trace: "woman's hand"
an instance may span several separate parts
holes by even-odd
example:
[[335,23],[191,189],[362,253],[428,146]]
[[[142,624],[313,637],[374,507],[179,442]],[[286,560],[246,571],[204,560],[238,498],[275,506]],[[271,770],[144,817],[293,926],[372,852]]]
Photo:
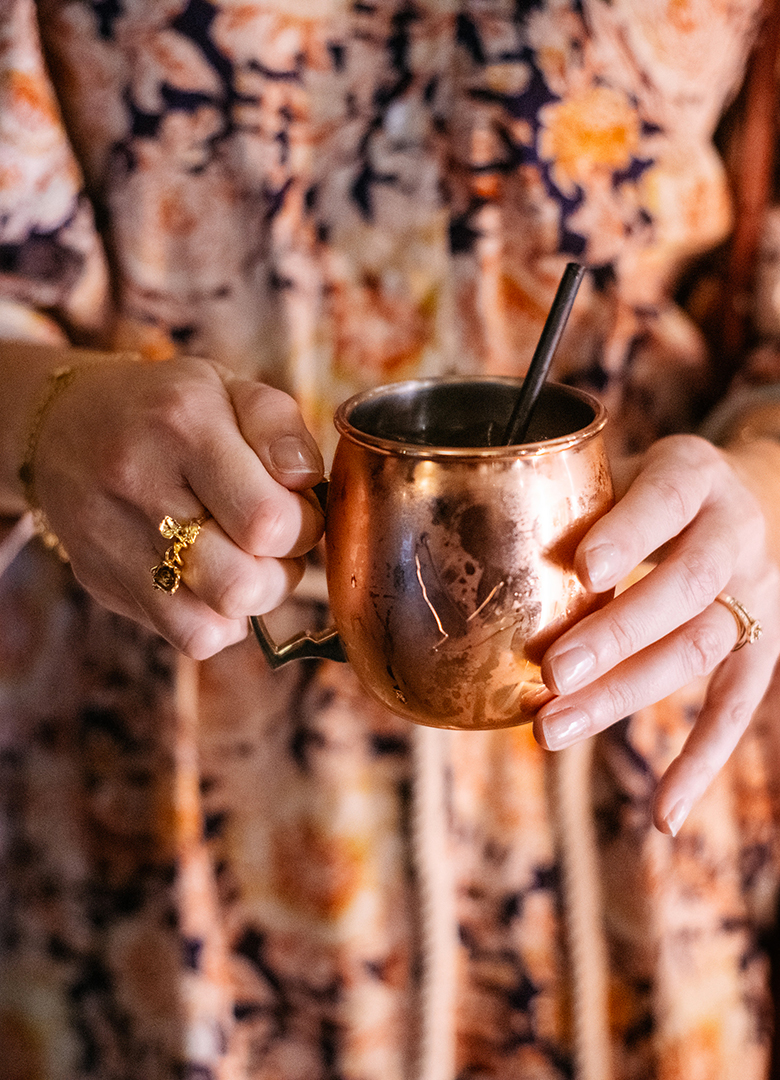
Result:
[[[542,671],[547,686],[558,696],[541,708],[535,723],[536,737],[547,749],[558,749],[598,732],[636,710],[654,703],[700,676],[713,672],[705,702],[683,749],[659,783],[654,802],[654,822],[663,831],[676,834],[693,805],[729,757],[767,689],[780,651],[780,569],[772,557],[763,510],[727,454],[695,436],[674,436],[659,441],[639,460],[631,462],[617,484],[619,502],[589,530],[576,551],[575,566],[582,583],[593,592],[608,591],[655,553],[653,571],[557,639],[544,656]],[[722,592],[733,595],[760,622],[764,632],[758,642],[732,653],[738,633],[735,620],[728,608],[714,600]]]
[[[237,378],[216,364],[197,359],[179,359],[153,365],[120,360],[84,366],[47,411],[35,455],[35,492],[41,506],[69,556],[76,577],[100,603],[157,631],[177,647],[195,658],[205,658],[247,635],[247,615],[274,609],[301,579],[305,554],[322,534],[323,516],[309,489],[322,478],[322,458],[291,397],[259,383]],[[150,571],[172,542],[161,535],[158,525],[166,514],[181,522],[208,515],[194,544],[183,551],[182,584],[173,596],[154,588]]]

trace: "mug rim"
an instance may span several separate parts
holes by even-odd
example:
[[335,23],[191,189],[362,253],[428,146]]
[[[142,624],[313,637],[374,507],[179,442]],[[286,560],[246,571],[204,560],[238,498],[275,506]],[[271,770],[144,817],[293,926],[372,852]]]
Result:
[[498,384],[522,386],[524,377],[483,375],[451,375],[423,377],[384,384],[358,393],[343,401],[337,408],[334,415],[334,424],[340,435],[359,445],[396,456],[459,458],[534,457],[571,448],[591,439],[603,429],[608,419],[607,407],[589,392],[551,380],[545,384],[558,389],[588,405],[594,412],[594,418],[589,424],[571,433],[542,441],[484,447],[440,446],[423,445],[374,435],[363,431],[352,424],[349,417],[355,408],[385,395],[446,384]]

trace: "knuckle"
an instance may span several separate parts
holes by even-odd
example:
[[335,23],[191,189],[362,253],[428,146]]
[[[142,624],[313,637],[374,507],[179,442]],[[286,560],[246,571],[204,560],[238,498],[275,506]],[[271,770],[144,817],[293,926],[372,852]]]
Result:
[[695,676],[709,673],[722,660],[727,649],[724,645],[722,637],[718,632],[706,626],[700,625],[694,627],[684,640],[684,664],[687,674]]
[[157,412],[160,424],[174,436],[181,437],[191,433],[199,418],[199,405],[194,387],[189,383],[184,383],[173,379],[160,400]]
[[209,363],[192,360],[180,364],[168,377],[155,383],[149,406],[152,423],[170,438],[187,443],[192,439],[212,413],[215,394],[224,400],[224,387]]
[[278,607],[298,583],[303,574],[304,559],[262,559],[256,567],[254,574],[235,573],[231,579],[225,582],[214,602],[214,610],[226,618],[234,620],[246,617],[250,614],[263,614]]
[[609,718],[609,722],[621,719],[629,715],[633,711],[634,703],[630,688],[623,681],[618,680],[607,683],[605,689],[608,707],[605,711]]
[[668,521],[675,529],[679,529],[683,524],[687,524],[694,516],[698,503],[695,492],[680,485],[675,479],[657,475],[648,481],[659,505],[663,507]]
[[264,501],[257,509],[252,522],[248,525],[246,535],[246,550],[257,556],[284,556],[291,547],[295,538],[295,524],[289,505],[278,499],[272,498]]
[[255,387],[258,403],[264,407],[284,416],[297,416],[299,412],[297,404],[292,397],[283,391],[263,383],[256,383]]
[[265,572],[262,579],[261,586],[255,599],[255,613],[264,614],[277,608],[295,588],[303,576],[306,561],[302,558],[293,559],[277,559],[265,564]]
[[237,619],[247,614],[247,604],[248,592],[244,576],[238,573],[233,573],[224,578],[220,583],[213,606],[215,611],[220,615],[229,619]]
[[146,470],[139,449],[138,441],[131,434],[130,437],[119,437],[115,439],[109,453],[102,454],[94,464],[98,485],[114,495],[127,496],[137,491],[143,486]]
[[697,435],[679,435],[680,440],[684,443],[690,456],[690,464],[699,469],[718,469],[722,468],[724,460],[720,451],[707,439]]
[[250,383],[245,386],[243,397],[245,406],[254,414],[261,414],[273,417],[274,423],[284,427],[297,427],[301,421],[301,415],[298,405],[289,394],[263,383]]
[[659,440],[648,452],[648,461],[652,464],[646,480],[654,490],[662,505],[666,506],[670,520],[688,522],[698,509],[702,500],[713,485],[716,471],[723,468],[723,460],[719,451],[706,440],[696,435],[672,435]]
[[227,632],[228,626],[215,620],[203,618],[185,635],[180,643],[174,642],[181,652],[194,660],[205,660],[215,655],[234,640],[232,635]]
[[702,761],[692,762],[691,774],[691,783],[695,790],[704,793],[718,774],[721,764],[717,759],[713,760],[706,759]]
[[611,638],[614,645],[614,650],[619,658],[626,658],[636,652],[640,645],[640,637],[639,630],[633,622],[625,618],[613,618],[607,628],[607,632]]
[[675,434],[660,439],[651,449],[650,453],[654,456],[670,456],[673,460],[683,463],[687,469],[695,469],[699,473],[721,465],[723,460],[721,454],[710,441],[700,436],[691,434]]
[[98,476],[107,489],[116,493],[137,493],[148,488],[150,470],[161,466],[158,458],[152,455],[152,448],[157,448],[173,462],[186,455],[186,448],[202,441],[204,425],[214,413],[214,392],[221,393],[209,364],[194,361],[180,363],[163,377],[161,373],[150,375],[143,400],[137,408],[124,412],[109,435],[104,450],[93,464]]
[[680,580],[680,588],[683,594],[683,600],[694,610],[700,610],[712,601],[723,586],[723,568],[725,561],[721,552],[712,548],[708,550],[702,549],[688,553],[682,559],[685,571]]
[[753,550],[760,551],[766,550],[768,529],[767,519],[756,499],[751,497],[741,516],[741,536],[745,539],[744,547],[750,546]]
[[738,698],[722,710],[722,725],[732,734],[734,742],[749,725],[754,711],[754,706],[746,700]]

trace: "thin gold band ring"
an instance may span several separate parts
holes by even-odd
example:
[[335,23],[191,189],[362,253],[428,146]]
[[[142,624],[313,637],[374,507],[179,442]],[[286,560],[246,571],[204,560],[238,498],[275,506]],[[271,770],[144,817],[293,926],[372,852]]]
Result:
[[743,605],[732,596],[722,592],[714,600],[726,607],[731,613],[736,623],[738,632],[737,640],[732,650],[734,653],[746,645],[756,642],[762,634],[762,628],[760,622],[752,617]]

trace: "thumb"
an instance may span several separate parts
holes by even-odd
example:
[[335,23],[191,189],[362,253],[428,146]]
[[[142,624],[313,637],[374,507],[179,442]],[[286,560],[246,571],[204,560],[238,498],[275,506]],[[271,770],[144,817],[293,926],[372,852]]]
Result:
[[290,395],[261,383],[243,379],[234,378],[226,381],[226,387],[231,398],[238,424],[244,438],[260,459],[268,473],[279,483],[291,490],[301,491],[309,489],[322,479],[324,472],[323,460],[316,442],[304,423],[299,407]]

